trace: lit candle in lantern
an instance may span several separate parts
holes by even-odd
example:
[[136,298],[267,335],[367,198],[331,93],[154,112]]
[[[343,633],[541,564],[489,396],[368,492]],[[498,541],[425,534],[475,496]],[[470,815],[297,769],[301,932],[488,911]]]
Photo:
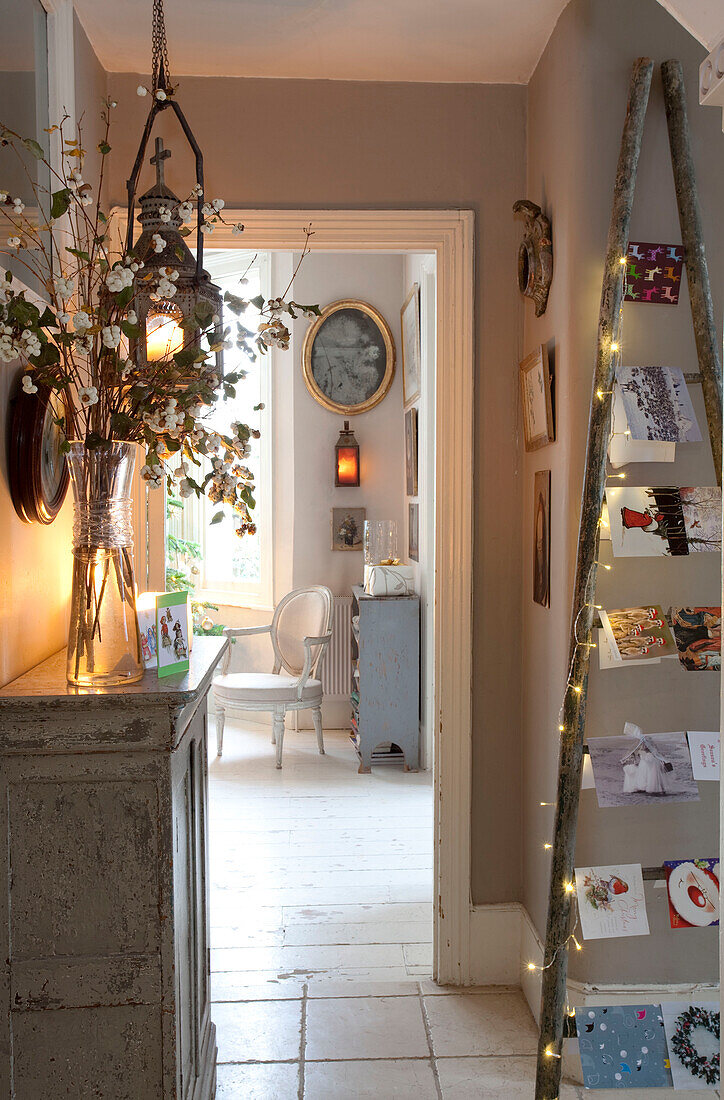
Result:
[[360,449],[353,432],[349,428],[349,421],[345,421],[343,429],[339,436],[335,449],[335,485],[339,487],[360,485]]
[[180,317],[166,313],[150,313],[146,320],[146,354],[147,360],[153,362],[170,357],[181,349],[184,345],[185,334],[179,323]]

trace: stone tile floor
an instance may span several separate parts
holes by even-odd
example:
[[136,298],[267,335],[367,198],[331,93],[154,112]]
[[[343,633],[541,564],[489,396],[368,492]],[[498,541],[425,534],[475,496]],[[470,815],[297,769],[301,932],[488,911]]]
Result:
[[[355,755],[344,732],[325,732],[326,756],[318,757],[313,732],[290,730],[285,737],[283,770],[276,771],[267,727],[227,722],[223,760],[211,758],[209,814],[211,889],[212,1009],[219,1044],[217,1100],[532,1100],[534,1093],[536,1027],[519,989],[452,990],[435,986],[431,974],[432,794],[430,773],[406,774],[397,766],[373,768],[372,776],[357,775]],[[565,1082],[559,1100],[620,1095],[618,1090],[587,1093],[581,1086]],[[662,1096],[662,1090],[625,1090],[630,1100]],[[716,1096],[718,1092],[687,1092],[691,1100]]]

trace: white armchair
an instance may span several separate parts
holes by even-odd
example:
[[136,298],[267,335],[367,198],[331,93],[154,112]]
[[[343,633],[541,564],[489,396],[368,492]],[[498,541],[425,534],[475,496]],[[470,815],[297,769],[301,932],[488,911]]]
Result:
[[286,711],[311,709],[320,754],[324,753],[321,709],[322,699],[322,682],[314,677],[331,636],[333,598],[329,589],[320,585],[291,591],[277,604],[271,625],[224,629],[224,635],[230,638],[270,633],[275,659],[272,673],[229,673],[231,647],[227,650],[220,675],[212,682],[216,710],[217,756],[222,756],[225,715],[227,710],[260,711],[273,713],[272,744],[276,744],[276,767],[281,768]]

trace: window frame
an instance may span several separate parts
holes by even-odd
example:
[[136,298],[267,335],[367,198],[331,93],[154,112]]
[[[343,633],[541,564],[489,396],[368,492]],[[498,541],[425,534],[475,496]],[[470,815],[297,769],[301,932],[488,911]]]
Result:
[[[184,511],[189,520],[190,536],[201,545],[201,572],[194,596],[199,602],[266,610],[273,608],[274,573],[274,500],[272,373],[272,349],[265,355],[259,354],[260,372],[260,401],[265,407],[260,413],[259,468],[256,497],[257,507],[253,515],[258,531],[260,554],[260,582],[236,581],[222,583],[206,575],[207,541],[217,529],[211,528],[209,520],[217,507],[207,498],[190,497],[184,503]],[[243,271],[249,262],[260,269],[260,291],[266,300],[270,296],[271,258],[269,252],[228,248],[205,251],[205,266],[213,279]],[[229,255],[220,261],[217,254],[223,250]],[[224,322],[233,325],[235,318],[231,314]],[[231,519],[227,516],[223,524],[228,525]]]

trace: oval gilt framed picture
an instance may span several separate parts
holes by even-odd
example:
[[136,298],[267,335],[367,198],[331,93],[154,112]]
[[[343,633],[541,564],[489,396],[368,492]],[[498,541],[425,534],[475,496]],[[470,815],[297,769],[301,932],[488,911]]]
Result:
[[390,328],[379,312],[367,303],[352,298],[331,303],[310,327],[306,333],[303,350],[303,370],[307,388],[316,401],[329,410],[346,415],[353,415],[368,411],[383,399],[391,386],[395,369],[395,348]]

